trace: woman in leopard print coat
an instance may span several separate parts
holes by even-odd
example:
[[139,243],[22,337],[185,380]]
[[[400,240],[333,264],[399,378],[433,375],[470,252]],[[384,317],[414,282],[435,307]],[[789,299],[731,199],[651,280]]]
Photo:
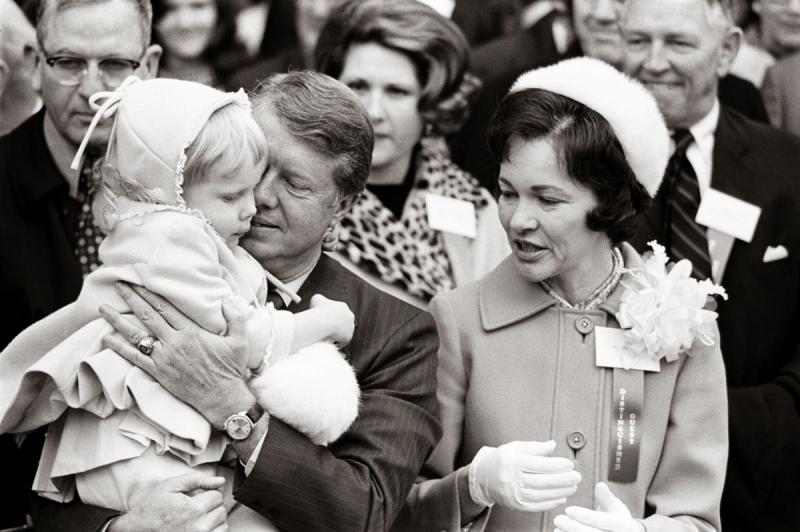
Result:
[[477,279],[495,267],[511,251],[500,224],[494,199],[473,177],[460,169],[449,159],[444,137],[460,128],[480,83],[467,73],[468,45],[462,33],[452,22],[416,0],[349,0],[339,7],[321,33],[314,56],[319,70],[346,83],[364,102],[376,136],[367,188],[339,225],[337,258],[378,286],[422,307],[436,294]]

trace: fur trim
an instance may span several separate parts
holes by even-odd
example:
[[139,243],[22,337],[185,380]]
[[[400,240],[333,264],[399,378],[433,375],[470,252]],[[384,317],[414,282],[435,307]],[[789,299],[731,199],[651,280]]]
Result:
[[622,146],[627,160],[637,178],[651,197],[655,197],[664,175],[669,156],[670,140],[668,131],[655,99],[645,87],[601,60],[585,57],[580,57],[562,61],[553,65],[532,70],[521,75],[510,89],[510,93],[528,89],[543,89],[565,96],[585,105],[603,116],[610,124]]
[[360,391],[353,369],[344,359],[335,346],[326,342],[318,342],[302,349],[270,367],[249,381],[248,385],[262,408],[271,416],[279,419],[306,435],[317,445],[327,445],[340,437],[357,417]]

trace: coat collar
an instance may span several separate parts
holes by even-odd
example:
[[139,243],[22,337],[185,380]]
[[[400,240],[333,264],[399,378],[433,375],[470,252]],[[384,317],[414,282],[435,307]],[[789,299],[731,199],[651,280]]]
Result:
[[[516,323],[539,313],[556,304],[555,300],[548,295],[538,282],[532,282],[524,278],[517,269],[512,254],[482,280],[479,287],[479,310],[483,327],[487,331],[493,331]],[[600,305],[599,309],[614,316],[619,310],[625,283],[630,276],[625,272],[619,284],[604,303]],[[622,253],[626,270],[641,268],[644,261],[631,245],[622,242],[619,246]]]

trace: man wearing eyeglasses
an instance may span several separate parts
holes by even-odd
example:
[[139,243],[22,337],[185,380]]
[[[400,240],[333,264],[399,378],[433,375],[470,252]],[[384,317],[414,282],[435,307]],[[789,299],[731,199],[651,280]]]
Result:
[[[69,166],[94,112],[88,98],[95,92],[114,89],[130,74],[149,79],[156,75],[161,49],[156,45],[150,45],[152,10],[149,0],[43,0],[39,8],[36,31],[39,48],[33,80],[34,89],[40,92],[44,108],[0,140],[0,300],[15,310],[0,322],[0,350],[25,327],[74,300],[79,293],[84,275],[91,271],[98,241],[102,236],[93,225],[90,208],[91,184],[88,173],[72,171]],[[15,441],[4,435],[1,443],[0,466],[16,495],[26,494],[30,489],[31,471],[26,471],[31,463],[34,471],[40,446],[33,435],[28,437],[23,449],[30,449],[30,460],[18,457]],[[27,509],[22,495],[20,501],[4,501],[0,508],[0,530],[25,525]],[[89,150],[100,156],[108,139],[111,126],[102,124],[94,131]]]

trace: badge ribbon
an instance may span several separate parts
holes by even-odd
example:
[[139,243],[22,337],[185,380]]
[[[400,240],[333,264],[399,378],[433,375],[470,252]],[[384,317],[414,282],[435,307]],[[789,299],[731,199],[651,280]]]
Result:
[[642,434],[642,410],[644,387],[644,371],[615,368],[613,372],[613,384],[610,449],[609,462],[608,480],[612,482],[629,483],[635,482],[638,474],[639,457]]

